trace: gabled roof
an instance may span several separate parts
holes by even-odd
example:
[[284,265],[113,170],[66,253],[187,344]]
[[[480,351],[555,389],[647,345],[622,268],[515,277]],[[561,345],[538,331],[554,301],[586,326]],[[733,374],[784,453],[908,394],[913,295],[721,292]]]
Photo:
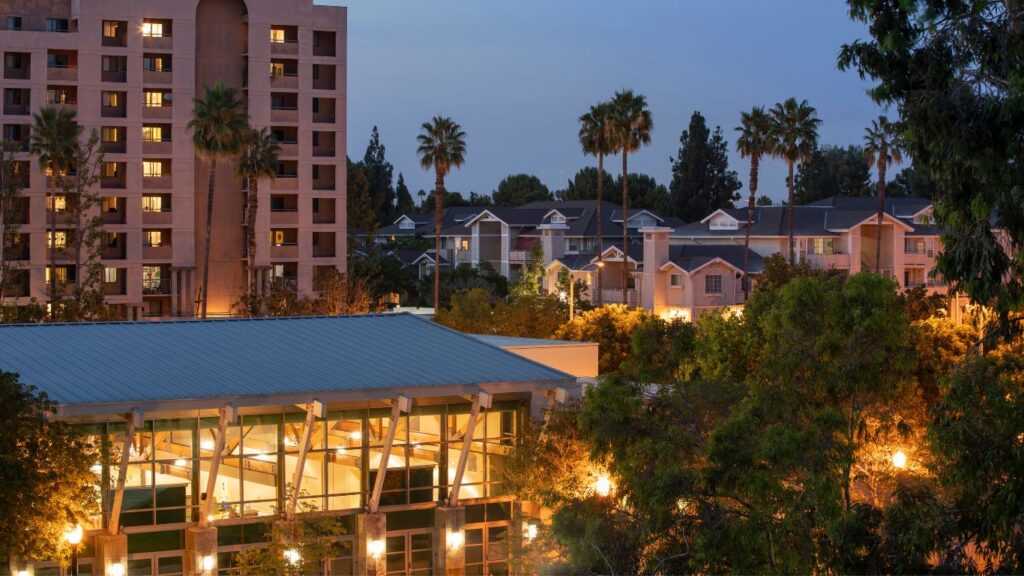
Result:
[[685,272],[691,274],[714,262],[720,262],[733,268],[738,272],[743,272],[744,252],[748,257],[750,273],[761,273],[764,268],[764,262],[762,257],[754,251],[738,245],[674,245],[669,247],[669,254],[668,259],[662,266],[662,271],[673,266]]
[[[641,215],[646,214],[659,221],[663,220],[660,216],[649,210],[645,209],[629,209],[626,211],[627,221]],[[622,222],[622,212],[621,208],[617,208],[610,214],[609,219],[613,222]]]
[[[570,376],[407,313],[357,316],[104,323],[15,325],[0,326],[0,370],[20,373],[21,381],[39,388],[60,405],[59,416],[125,413],[137,406],[145,411],[215,408],[230,400],[240,407],[305,402],[314,395],[324,402],[392,397],[400,391],[412,397],[471,392],[490,382],[495,392],[515,386],[522,390],[544,383],[572,381]],[[440,358],[458,358],[458,362],[442,362]]]

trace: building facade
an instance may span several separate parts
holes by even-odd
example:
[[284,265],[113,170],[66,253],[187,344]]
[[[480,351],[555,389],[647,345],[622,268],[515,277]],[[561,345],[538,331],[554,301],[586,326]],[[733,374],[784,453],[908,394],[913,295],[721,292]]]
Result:
[[[74,199],[58,197],[51,208],[47,202],[48,178],[37,157],[28,153],[34,114],[46,105],[74,110],[79,126],[99,134],[104,155],[99,191],[102,196],[104,289],[108,301],[131,318],[193,315],[199,296],[210,165],[195,152],[187,125],[192,117],[193,101],[218,82],[238,89],[254,128],[269,128],[282,149],[278,177],[261,183],[256,229],[257,251],[256,270],[248,271],[245,259],[246,194],[230,160],[220,162],[217,172],[211,242],[208,306],[210,315],[229,315],[253,277],[256,287],[279,281],[305,295],[312,294],[314,273],[321,267],[346,267],[346,8],[313,5],[312,0],[191,0],[172,2],[151,0],[13,0],[0,3],[0,51],[4,53],[2,139],[17,143],[16,161],[24,177],[26,202],[19,225],[17,274],[4,289],[13,302],[47,301],[48,249],[50,241],[62,249],[53,275],[72,283],[77,273],[67,244],[66,204]],[[57,212],[58,232],[49,238],[47,223],[50,208]]]
[[[576,378],[530,359],[548,357],[591,376],[596,374],[597,354],[594,344],[556,343],[573,351],[570,364],[556,351],[545,352],[543,342],[495,342],[461,334],[406,314],[317,318],[0,326],[0,370],[20,372],[23,383],[35,385],[59,404],[57,418],[78,424],[101,450],[93,470],[100,506],[86,532],[80,565],[93,574],[228,574],[239,551],[268,543],[272,534],[308,517],[326,518],[337,526],[327,554],[303,571],[325,574],[508,574],[529,518],[500,480],[501,461],[518,445],[533,406],[549,406],[557,394],[576,393]],[[72,380],[57,363],[39,363],[40,354],[51,345],[94,359],[80,363]],[[115,344],[134,360],[113,372],[103,358],[102,349]],[[58,565],[46,562],[12,566],[38,576],[61,574]],[[440,357],[459,358],[458,362],[428,362]],[[280,345],[294,339],[298,348]],[[188,354],[188,364],[174,361]]]

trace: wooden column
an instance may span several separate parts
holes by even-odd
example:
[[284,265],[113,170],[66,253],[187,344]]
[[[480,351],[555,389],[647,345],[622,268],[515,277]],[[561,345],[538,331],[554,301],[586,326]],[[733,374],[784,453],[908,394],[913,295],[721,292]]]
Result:
[[136,428],[141,428],[143,424],[143,414],[139,409],[135,409],[130,413],[126,415],[126,425],[125,440],[122,447],[121,461],[107,528],[107,533],[112,536],[118,534],[125,485],[128,469],[133,438]]
[[235,421],[237,414],[232,404],[227,404],[219,410],[220,415],[212,460],[205,494],[200,503],[199,528],[205,528],[209,526],[210,505],[213,499],[213,494],[216,487],[217,476],[222,454],[224,447],[226,428],[228,424]]
[[473,396],[473,402],[460,456],[454,476],[450,493],[448,499],[448,506],[453,508],[458,506],[459,493],[472,442],[473,435],[481,407],[485,408],[490,408],[492,400],[492,396],[488,393],[482,390]]

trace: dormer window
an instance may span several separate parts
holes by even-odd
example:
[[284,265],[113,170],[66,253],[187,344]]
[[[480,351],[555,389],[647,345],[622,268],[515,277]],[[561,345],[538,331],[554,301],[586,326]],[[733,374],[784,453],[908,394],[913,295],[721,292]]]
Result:
[[560,214],[555,214],[551,216],[550,221],[553,224],[563,224],[566,222],[566,218]]
[[927,212],[916,215],[914,218],[914,223],[921,225],[932,225],[933,221],[932,214]]
[[709,230],[738,230],[738,223],[736,220],[724,218],[719,219],[713,219],[710,223]]
[[403,219],[399,224],[399,229],[405,230],[414,229],[416,223],[409,219]]

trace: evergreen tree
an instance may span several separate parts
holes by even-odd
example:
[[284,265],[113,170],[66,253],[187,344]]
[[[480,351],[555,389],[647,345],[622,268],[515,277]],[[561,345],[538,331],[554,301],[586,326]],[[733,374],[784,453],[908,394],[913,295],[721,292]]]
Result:
[[687,130],[683,131],[680,138],[681,147],[672,166],[673,178],[669,188],[670,199],[673,215],[687,221],[699,220],[718,208],[729,207],[741,197],[737,191],[743,186],[735,171],[728,169],[727,143],[719,127],[709,131],[704,117],[698,112],[694,112]]
[[367,244],[371,241],[379,226],[373,207],[371,198],[368,171],[364,163],[353,163],[349,158],[348,163],[347,192],[347,218],[350,241],[349,245],[350,249],[356,247],[355,235],[365,235]]
[[542,183],[537,176],[522,173],[508,176],[501,181],[492,195],[493,202],[497,206],[518,206],[535,201],[553,200],[553,197],[546,185]]
[[404,180],[403,174],[399,173],[396,189],[396,197],[395,216],[413,211],[416,207],[412,196]]
[[367,179],[371,206],[375,213],[378,222],[390,222],[395,209],[396,190],[393,184],[393,166],[385,159],[385,147],[380,141],[378,129],[375,125],[372,130],[371,139],[364,154],[363,163]]
[[[598,169],[593,167],[585,167],[577,172],[572,179],[568,181],[566,188],[556,192],[555,196],[561,201],[576,200],[594,200],[597,196],[597,191]],[[605,172],[601,174],[603,182],[602,186],[604,190],[612,190],[615,182],[611,175]]]
[[871,185],[870,166],[866,158],[864,150],[861,146],[852,145],[845,148],[833,145],[827,145],[814,150],[809,162],[800,164],[796,172],[794,191],[794,204],[800,205],[832,196],[869,197],[875,195]]
[[[638,173],[630,173],[628,177],[629,203],[633,209],[648,209],[659,215],[668,215],[671,209],[669,193],[666,187],[659,183],[650,175]],[[621,175],[616,178],[615,189],[621,189],[622,185]]]
[[912,197],[927,198],[931,199],[935,197],[937,191],[929,178],[923,171],[915,169],[913,166],[909,166],[899,171],[891,182],[887,183],[886,194],[889,197]]

